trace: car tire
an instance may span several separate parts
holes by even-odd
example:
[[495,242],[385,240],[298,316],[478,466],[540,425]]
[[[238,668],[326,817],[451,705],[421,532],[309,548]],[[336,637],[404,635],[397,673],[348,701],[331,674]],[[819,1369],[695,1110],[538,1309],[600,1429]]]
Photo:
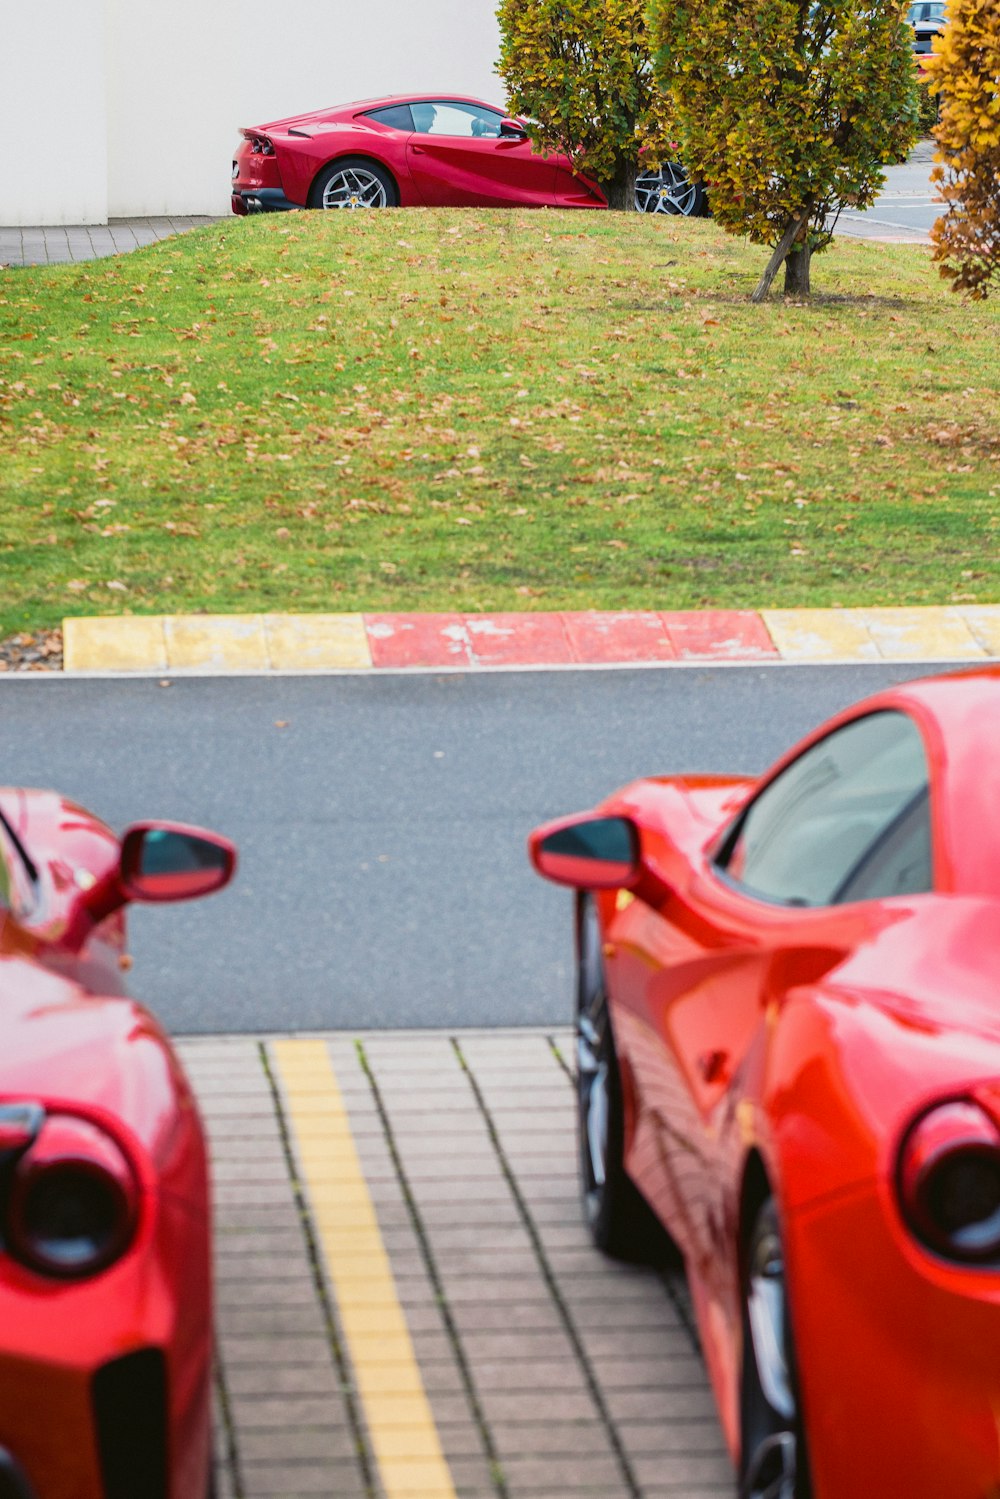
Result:
[[741,1399],[740,1499],[811,1499],[811,1485],[798,1390],[795,1354],[785,1280],[785,1260],[775,1199],[770,1195],[758,1209],[748,1242],[743,1279],[743,1361]]
[[636,181],[636,210],[645,213],[662,213],[691,217],[704,217],[708,213],[707,198],[704,187],[701,183],[692,182],[679,162],[667,162],[660,170],[641,174]]
[[595,1244],[607,1254],[622,1259],[663,1264],[676,1260],[676,1253],[667,1234],[624,1169],[624,1107],[621,1076],[611,1024],[606,985],[600,917],[592,895],[583,895],[579,902],[576,1025],[576,1077],[578,1157],[583,1215]]
[[321,209],[372,209],[398,206],[399,196],[395,181],[385,169],[373,160],[362,157],[346,157],[333,162],[318,175],[310,192],[309,207]]

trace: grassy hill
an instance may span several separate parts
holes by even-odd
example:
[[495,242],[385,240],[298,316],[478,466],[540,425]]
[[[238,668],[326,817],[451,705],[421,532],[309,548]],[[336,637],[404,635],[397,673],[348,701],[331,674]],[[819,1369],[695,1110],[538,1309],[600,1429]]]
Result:
[[748,305],[764,252],[729,239],[712,223],[607,214],[411,211],[372,215],[302,214],[223,223],[109,262],[0,272],[0,633],[55,624],[65,612],[759,606],[1000,600],[1000,305],[966,305],[940,283],[924,249],[840,241],[813,266],[818,294],[809,305]]

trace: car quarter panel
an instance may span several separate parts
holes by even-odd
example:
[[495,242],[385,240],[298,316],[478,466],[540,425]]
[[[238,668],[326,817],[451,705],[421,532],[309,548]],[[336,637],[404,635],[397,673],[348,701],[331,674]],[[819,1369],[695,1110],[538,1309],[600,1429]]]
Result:
[[18,1265],[0,1252],[0,1444],[16,1455],[41,1499],[103,1499],[93,1406],[94,1376],[123,1355],[143,1349],[158,1349],[165,1363],[167,1408],[163,1413],[169,1448],[169,1499],[200,1499],[210,1461],[211,1271],[208,1217],[165,1195],[143,1193],[137,1238],[122,1260],[95,1277],[77,1282],[52,1281]]
[[808,1430],[816,1499],[838,1499],[861,1492],[888,1499],[991,1499],[1000,1489],[1000,1450],[996,1414],[1000,1406],[1000,1369],[995,1353],[1000,1340],[1000,1274],[944,1266],[906,1242],[895,1222],[885,1183],[870,1183],[852,1192],[827,1199],[790,1218],[785,1231],[796,1345],[809,1354],[800,1360],[801,1397]]

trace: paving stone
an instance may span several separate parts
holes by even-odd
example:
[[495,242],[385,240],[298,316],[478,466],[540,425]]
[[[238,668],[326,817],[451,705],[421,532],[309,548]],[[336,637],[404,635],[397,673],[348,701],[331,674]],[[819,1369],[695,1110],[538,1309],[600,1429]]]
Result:
[[[449,1314],[513,1499],[626,1499],[623,1479],[589,1389],[477,1102],[446,1037],[363,1038]],[[224,1043],[226,1050],[190,1040],[182,1044],[208,1123],[215,1158],[220,1352],[247,1499],[302,1499],[316,1494],[361,1495],[343,1376],[330,1348],[271,1091],[253,1043]],[[730,1499],[732,1478],[702,1364],[659,1277],[644,1269],[611,1265],[593,1249],[579,1211],[572,1084],[543,1036],[482,1033],[461,1042],[590,1363],[633,1463],[643,1463],[643,1499]],[[347,1035],[328,1043],[358,1155],[438,1433],[459,1499],[496,1499],[480,1431],[370,1087]],[[336,1233],[357,1324],[371,1327],[353,1345],[389,1410],[412,1408],[394,1348],[378,1331],[388,1307],[386,1286],[371,1278],[348,1233]],[[350,1189],[343,1157],[318,1151],[311,1169],[310,1212],[339,1204]],[[317,1117],[317,1140],[342,1129],[334,1113]],[[410,1499],[420,1499],[420,1463],[406,1477]]]

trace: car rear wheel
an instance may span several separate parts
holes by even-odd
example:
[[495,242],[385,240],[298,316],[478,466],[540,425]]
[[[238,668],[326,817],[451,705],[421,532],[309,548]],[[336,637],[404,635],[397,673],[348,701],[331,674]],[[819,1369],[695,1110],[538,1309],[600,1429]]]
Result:
[[758,1211],[749,1242],[744,1280],[743,1367],[741,1402],[741,1499],[809,1499],[811,1491],[798,1395],[794,1349],[787,1299],[784,1255],[775,1200],[769,1196]]
[[310,196],[310,206],[323,209],[368,209],[398,206],[398,195],[395,183],[387,171],[374,162],[364,158],[344,158],[332,164],[314,183]]
[[639,212],[669,214],[695,217],[704,215],[707,206],[705,191],[701,184],[691,181],[682,165],[676,162],[667,162],[659,171],[641,174],[636,181],[636,207]]
[[624,1112],[621,1077],[612,1031],[607,997],[600,918],[593,897],[584,895],[579,907],[576,1036],[577,1059],[577,1134],[582,1205],[585,1219],[597,1247],[618,1258],[664,1262],[673,1258],[671,1241],[624,1169]]

